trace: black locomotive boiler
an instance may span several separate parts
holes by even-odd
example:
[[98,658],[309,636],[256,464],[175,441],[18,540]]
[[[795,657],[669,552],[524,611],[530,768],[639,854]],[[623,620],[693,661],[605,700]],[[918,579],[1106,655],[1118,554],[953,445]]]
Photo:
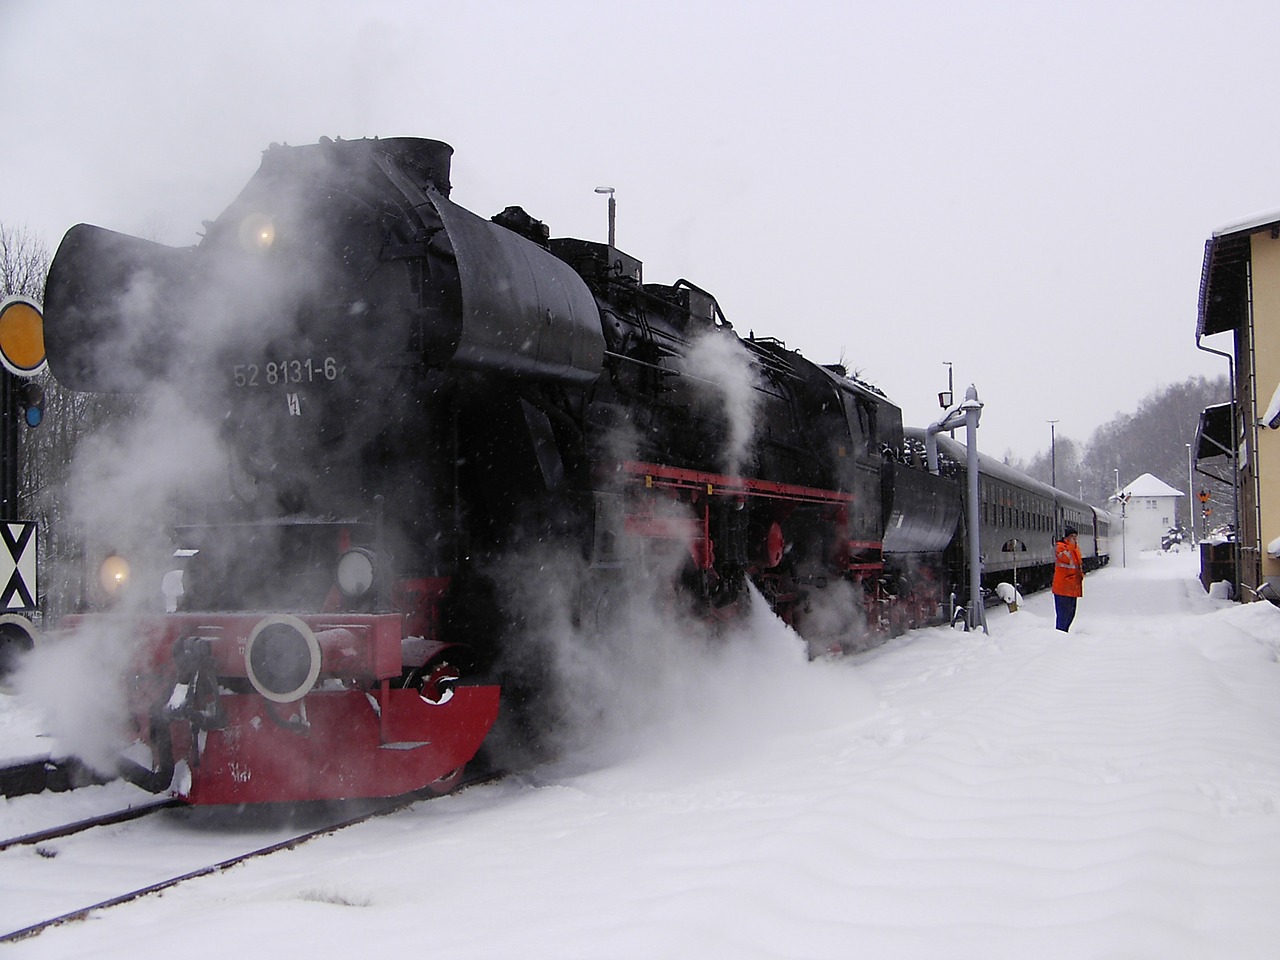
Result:
[[61,384],[76,390],[140,393],[154,415],[188,420],[201,445],[178,489],[143,514],[173,518],[163,543],[116,510],[82,519],[100,575],[87,578],[84,610],[64,626],[127,636],[134,660],[129,685],[136,737],[151,759],[129,768],[136,780],[202,804],[403,794],[420,788],[447,789],[481,746],[499,714],[519,710],[549,678],[516,649],[521,609],[504,560],[553,552],[575,561],[575,618],[607,617],[605,598],[656,582],[697,619],[733,618],[754,589],[819,652],[851,648],[871,636],[944,620],[963,573],[961,483],[922,469],[895,404],[839,367],[814,364],[774,339],[738,336],[711,294],[688,281],[645,283],[640,261],[607,244],[551,237],[545,225],[514,206],[487,220],[450,201],[450,146],[406,137],[271,147],[245,189],[192,248],[170,248],[83,224],[69,230],[51,265],[45,307],[48,362]]

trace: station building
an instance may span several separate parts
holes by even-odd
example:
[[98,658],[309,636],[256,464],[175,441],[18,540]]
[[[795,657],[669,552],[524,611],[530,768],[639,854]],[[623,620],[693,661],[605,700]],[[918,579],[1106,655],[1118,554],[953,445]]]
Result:
[[1194,448],[1197,471],[1229,484],[1233,492],[1229,523],[1235,535],[1219,543],[1206,543],[1202,550],[1202,580],[1224,579],[1229,572],[1237,598],[1248,601],[1263,597],[1280,603],[1280,211],[1220,228],[1206,241],[1197,312],[1196,340],[1198,348],[1223,356],[1228,363],[1232,389],[1232,401],[1206,409],[1202,414]]
[[1113,558],[1117,547],[1133,556],[1144,550],[1157,550],[1161,548],[1162,540],[1169,531],[1179,527],[1179,499],[1187,495],[1149,473],[1144,473],[1124,488],[1113,498],[1112,513],[1122,519],[1121,544],[1112,544]]

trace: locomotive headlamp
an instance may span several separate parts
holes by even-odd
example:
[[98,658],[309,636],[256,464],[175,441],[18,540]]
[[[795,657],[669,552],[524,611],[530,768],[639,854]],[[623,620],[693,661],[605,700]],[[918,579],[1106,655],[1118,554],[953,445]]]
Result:
[[340,590],[347,598],[352,599],[362,596],[370,590],[373,584],[375,575],[375,566],[373,554],[368,550],[357,548],[345,552],[338,560],[336,578]]
[[127,584],[130,577],[130,567],[127,561],[117,554],[111,554],[104,559],[100,565],[98,573],[99,582],[102,588],[108,595],[113,596],[119,593]]
[[252,251],[266,251],[273,245],[276,234],[275,226],[271,218],[261,213],[251,213],[241,221],[239,229],[239,239],[242,246],[246,249]]

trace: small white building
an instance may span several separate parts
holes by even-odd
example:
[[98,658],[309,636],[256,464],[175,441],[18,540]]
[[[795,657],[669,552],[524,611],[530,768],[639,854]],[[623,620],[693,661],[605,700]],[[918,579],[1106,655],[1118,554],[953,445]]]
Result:
[[[1180,516],[1178,499],[1187,495],[1146,472],[1132,482],[1113,499],[1120,501],[1127,497],[1127,502],[1114,504],[1113,516],[1123,515],[1124,550],[1135,554],[1144,550],[1159,550],[1163,536],[1178,525]],[[1116,530],[1111,535],[1113,553],[1116,553]]]

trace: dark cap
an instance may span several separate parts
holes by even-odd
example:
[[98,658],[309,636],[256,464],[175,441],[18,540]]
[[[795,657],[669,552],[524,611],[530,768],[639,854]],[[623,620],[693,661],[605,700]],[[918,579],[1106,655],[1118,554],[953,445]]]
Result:
[[1064,529],[1063,536],[1064,540],[1067,537],[1078,534],[1077,530],[1074,526],[1067,525]]

